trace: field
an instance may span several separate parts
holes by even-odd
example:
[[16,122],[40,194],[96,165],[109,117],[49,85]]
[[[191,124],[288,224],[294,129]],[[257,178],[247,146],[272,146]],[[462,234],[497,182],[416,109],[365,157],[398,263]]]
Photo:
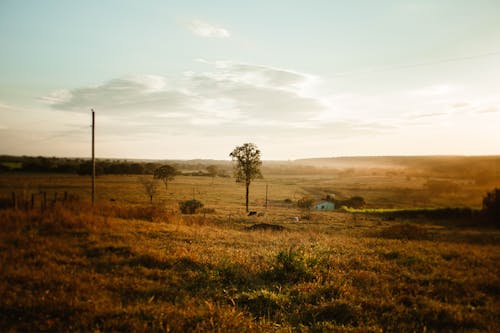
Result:
[[[442,175],[411,173],[407,170],[371,168],[362,170],[310,168],[276,164],[266,167],[263,178],[250,185],[250,208],[265,215],[247,217],[244,211],[244,188],[231,178],[179,176],[166,189],[160,185],[151,205],[138,176],[102,176],[97,179],[97,202],[93,208],[89,202],[90,178],[70,175],[8,173],[0,175],[0,195],[8,200],[12,192],[27,200],[35,193],[35,209],[0,209],[0,282],[0,331],[218,331],[349,332],[412,331],[500,331],[500,277],[498,265],[500,254],[500,231],[490,227],[481,227],[479,221],[448,218],[394,218],[357,212],[311,212],[297,209],[293,202],[306,195],[317,199],[331,192],[340,197],[363,195],[369,208],[480,207],[483,194],[499,184],[496,176],[480,181],[463,177],[443,179]],[[179,213],[178,201],[194,198],[205,203],[205,210],[192,216]],[[40,209],[40,195],[44,191],[51,200],[56,192],[59,200],[44,210]],[[434,193],[434,189],[451,184],[454,190]],[[72,201],[60,202],[64,192],[71,194]],[[268,229],[269,225],[281,226],[280,230]]]

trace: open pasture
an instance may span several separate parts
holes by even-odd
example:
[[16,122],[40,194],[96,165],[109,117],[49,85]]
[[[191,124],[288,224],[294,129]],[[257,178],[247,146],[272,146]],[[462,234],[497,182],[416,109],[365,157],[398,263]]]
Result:
[[[365,199],[367,208],[417,208],[460,207],[481,208],[483,196],[493,188],[500,186],[500,159],[496,157],[471,157],[401,158],[397,158],[380,158],[332,159],[295,162],[265,162],[263,166],[264,178],[255,180],[250,187],[250,204],[253,210],[262,210],[265,206],[267,186],[268,209],[290,207],[284,204],[284,200],[295,202],[305,196],[318,200],[329,195],[334,195],[340,199],[346,199],[352,196],[360,196]],[[168,191],[160,184],[154,199],[154,203],[165,204],[171,207],[176,206],[178,201],[194,198],[203,202],[207,206],[223,211],[240,209],[244,201],[244,187],[229,177],[185,176],[177,176],[169,185]],[[0,174],[0,196],[10,197],[12,192],[27,196],[33,193],[47,192],[50,198],[53,193],[66,191],[79,195],[84,201],[90,198],[91,181],[89,176],[80,176],[69,174],[32,173],[13,172]],[[98,201],[105,202],[112,201],[136,204],[146,203],[149,199],[139,178],[151,179],[152,175],[103,175],[96,178],[96,197]],[[179,171],[201,171],[209,164],[193,163],[179,164]],[[219,165],[226,175],[231,173],[231,165],[227,163]]]
[[465,229],[424,222],[410,224],[399,221],[385,221],[374,217],[344,213],[314,213],[311,220],[294,223],[282,220],[276,215],[265,219],[285,228],[281,231],[256,230],[248,228],[262,221],[257,218],[240,215],[229,221],[217,215],[187,215],[161,210],[153,221],[144,219],[138,206],[114,202],[91,207],[83,203],[60,205],[45,211],[0,210],[2,233],[0,237],[0,329],[8,331],[65,331],[69,330],[118,331],[226,332],[298,331],[302,332],[457,331],[498,331],[500,308],[498,289],[500,284],[498,266],[500,248],[498,231],[489,229]]
[[[151,205],[139,178],[152,175],[106,175],[97,177],[95,207],[90,207],[90,177],[72,175],[5,173],[0,176],[0,195],[8,201],[12,192],[24,198],[46,192],[49,199],[68,192],[80,199],[67,202],[58,202],[43,211],[37,205],[31,210],[0,209],[0,261],[0,329],[4,331],[90,331],[255,332],[270,331],[283,332],[478,331],[500,331],[499,269],[500,235],[497,229],[478,227],[476,221],[459,221],[447,218],[429,219],[390,218],[347,211],[327,212],[306,211],[297,208],[295,202],[306,195],[318,199],[330,193],[342,198],[361,194],[366,199],[368,208],[409,208],[451,206],[480,207],[482,195],[497,182],[494,177],[482,183],[461,179],[440,180],[463,186],[435,194],[428,185],[439,179],[435,174],[413,175],[378,170],[345,172],[333,169],[301,169],[299,174],[275,165],[264,173],[265,178],[253,182],[250,188],[250,209],[265,214],[261,216],[247,216],[244,207],[244,187],[225,177],[177,176],[166,188],[160,183]],[[177,202],[193,198],[203,202],[206,209],[192,215],[182,215]],[[270,231],[269,225],[280,226]]]

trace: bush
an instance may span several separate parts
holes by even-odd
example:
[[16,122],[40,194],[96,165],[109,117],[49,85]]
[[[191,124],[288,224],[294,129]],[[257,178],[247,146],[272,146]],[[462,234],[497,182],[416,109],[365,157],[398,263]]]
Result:
[[500,224],[500,189],[498,188],[497,188],[487,193],[485,197],[483,199],[483,210],[484,212],[488,217],[492,221],[496,221],[497,224]]
[[335,202],[336,206],[341,207],[345,206],[345,207],[357,209],[361,209],[361,208],[365,207],[366,203],[363,197],[359,196],[355,196],[345,200],[336,200]]
[[195,199],[190,199],[192,200],[188,200],[179,202],[179,206],[182,213],[185,214],[194,214],[196,211],[204,206],[201,202]]
[[283,283],[296,283],[300,281],[311,281],[314,277],[310,271],[303,252],[300,250],[295,250],[291,247],[290,249],[281,251],[277,254],[275,264],[271,271],[264,273],[264,279],[269,279]]
[[302,209],[310,209],[314,202],[314,199],[308,197],[304,197],[300,199],[299,199],[297,203],[297,206]]

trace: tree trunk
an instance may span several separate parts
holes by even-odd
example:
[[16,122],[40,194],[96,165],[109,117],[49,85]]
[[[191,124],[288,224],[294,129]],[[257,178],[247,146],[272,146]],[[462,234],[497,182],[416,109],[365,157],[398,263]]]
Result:
[[249,188],[250,184],[248,183],[246,183],[246,211],[248,214],[249,210],[248,208],[249,204]]

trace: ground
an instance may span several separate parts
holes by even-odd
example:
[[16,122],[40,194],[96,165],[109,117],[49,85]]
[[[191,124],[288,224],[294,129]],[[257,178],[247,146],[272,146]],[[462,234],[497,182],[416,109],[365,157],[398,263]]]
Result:
[[[269,179],[271,201],[265,210],[261,182],[253,188],[253,208],[266,214],[260,217],[244,215],[244,188],[227,179],[211,179],[200,177],[179,177],[150,204],[136,177],[126,176],[102,177],[98,179],[98,202],[91,208],[85,188],[88,178],[53,175],[30,175],[2,178],[4,194],[11,189],[25,189],[26,197],[34,187],[37,191],[68,191],[81,195],[79,200],[56,203],[43,211],[37,206],[32,210],[0,209],[0,330],[5,331],[200,331],[302,331],[306,332],[331,331],[377,332],[382,331],[499,331],[500,301],[499,297],[500,275],[498,269],[500,234],[497,229],[480,226],[477,222],[448,219],[390,219],[362,213],[301,211],[283,201],[305,193],[296,183],[307,181],[278,178]],[[193,215],[183,215],[178,212],[177,201],[194,197],[205,203],[206,211]],[[282,226],[282,231],[248,227],[262,223]],[[290,220],[293,215],[303,217],[298,223]]]

